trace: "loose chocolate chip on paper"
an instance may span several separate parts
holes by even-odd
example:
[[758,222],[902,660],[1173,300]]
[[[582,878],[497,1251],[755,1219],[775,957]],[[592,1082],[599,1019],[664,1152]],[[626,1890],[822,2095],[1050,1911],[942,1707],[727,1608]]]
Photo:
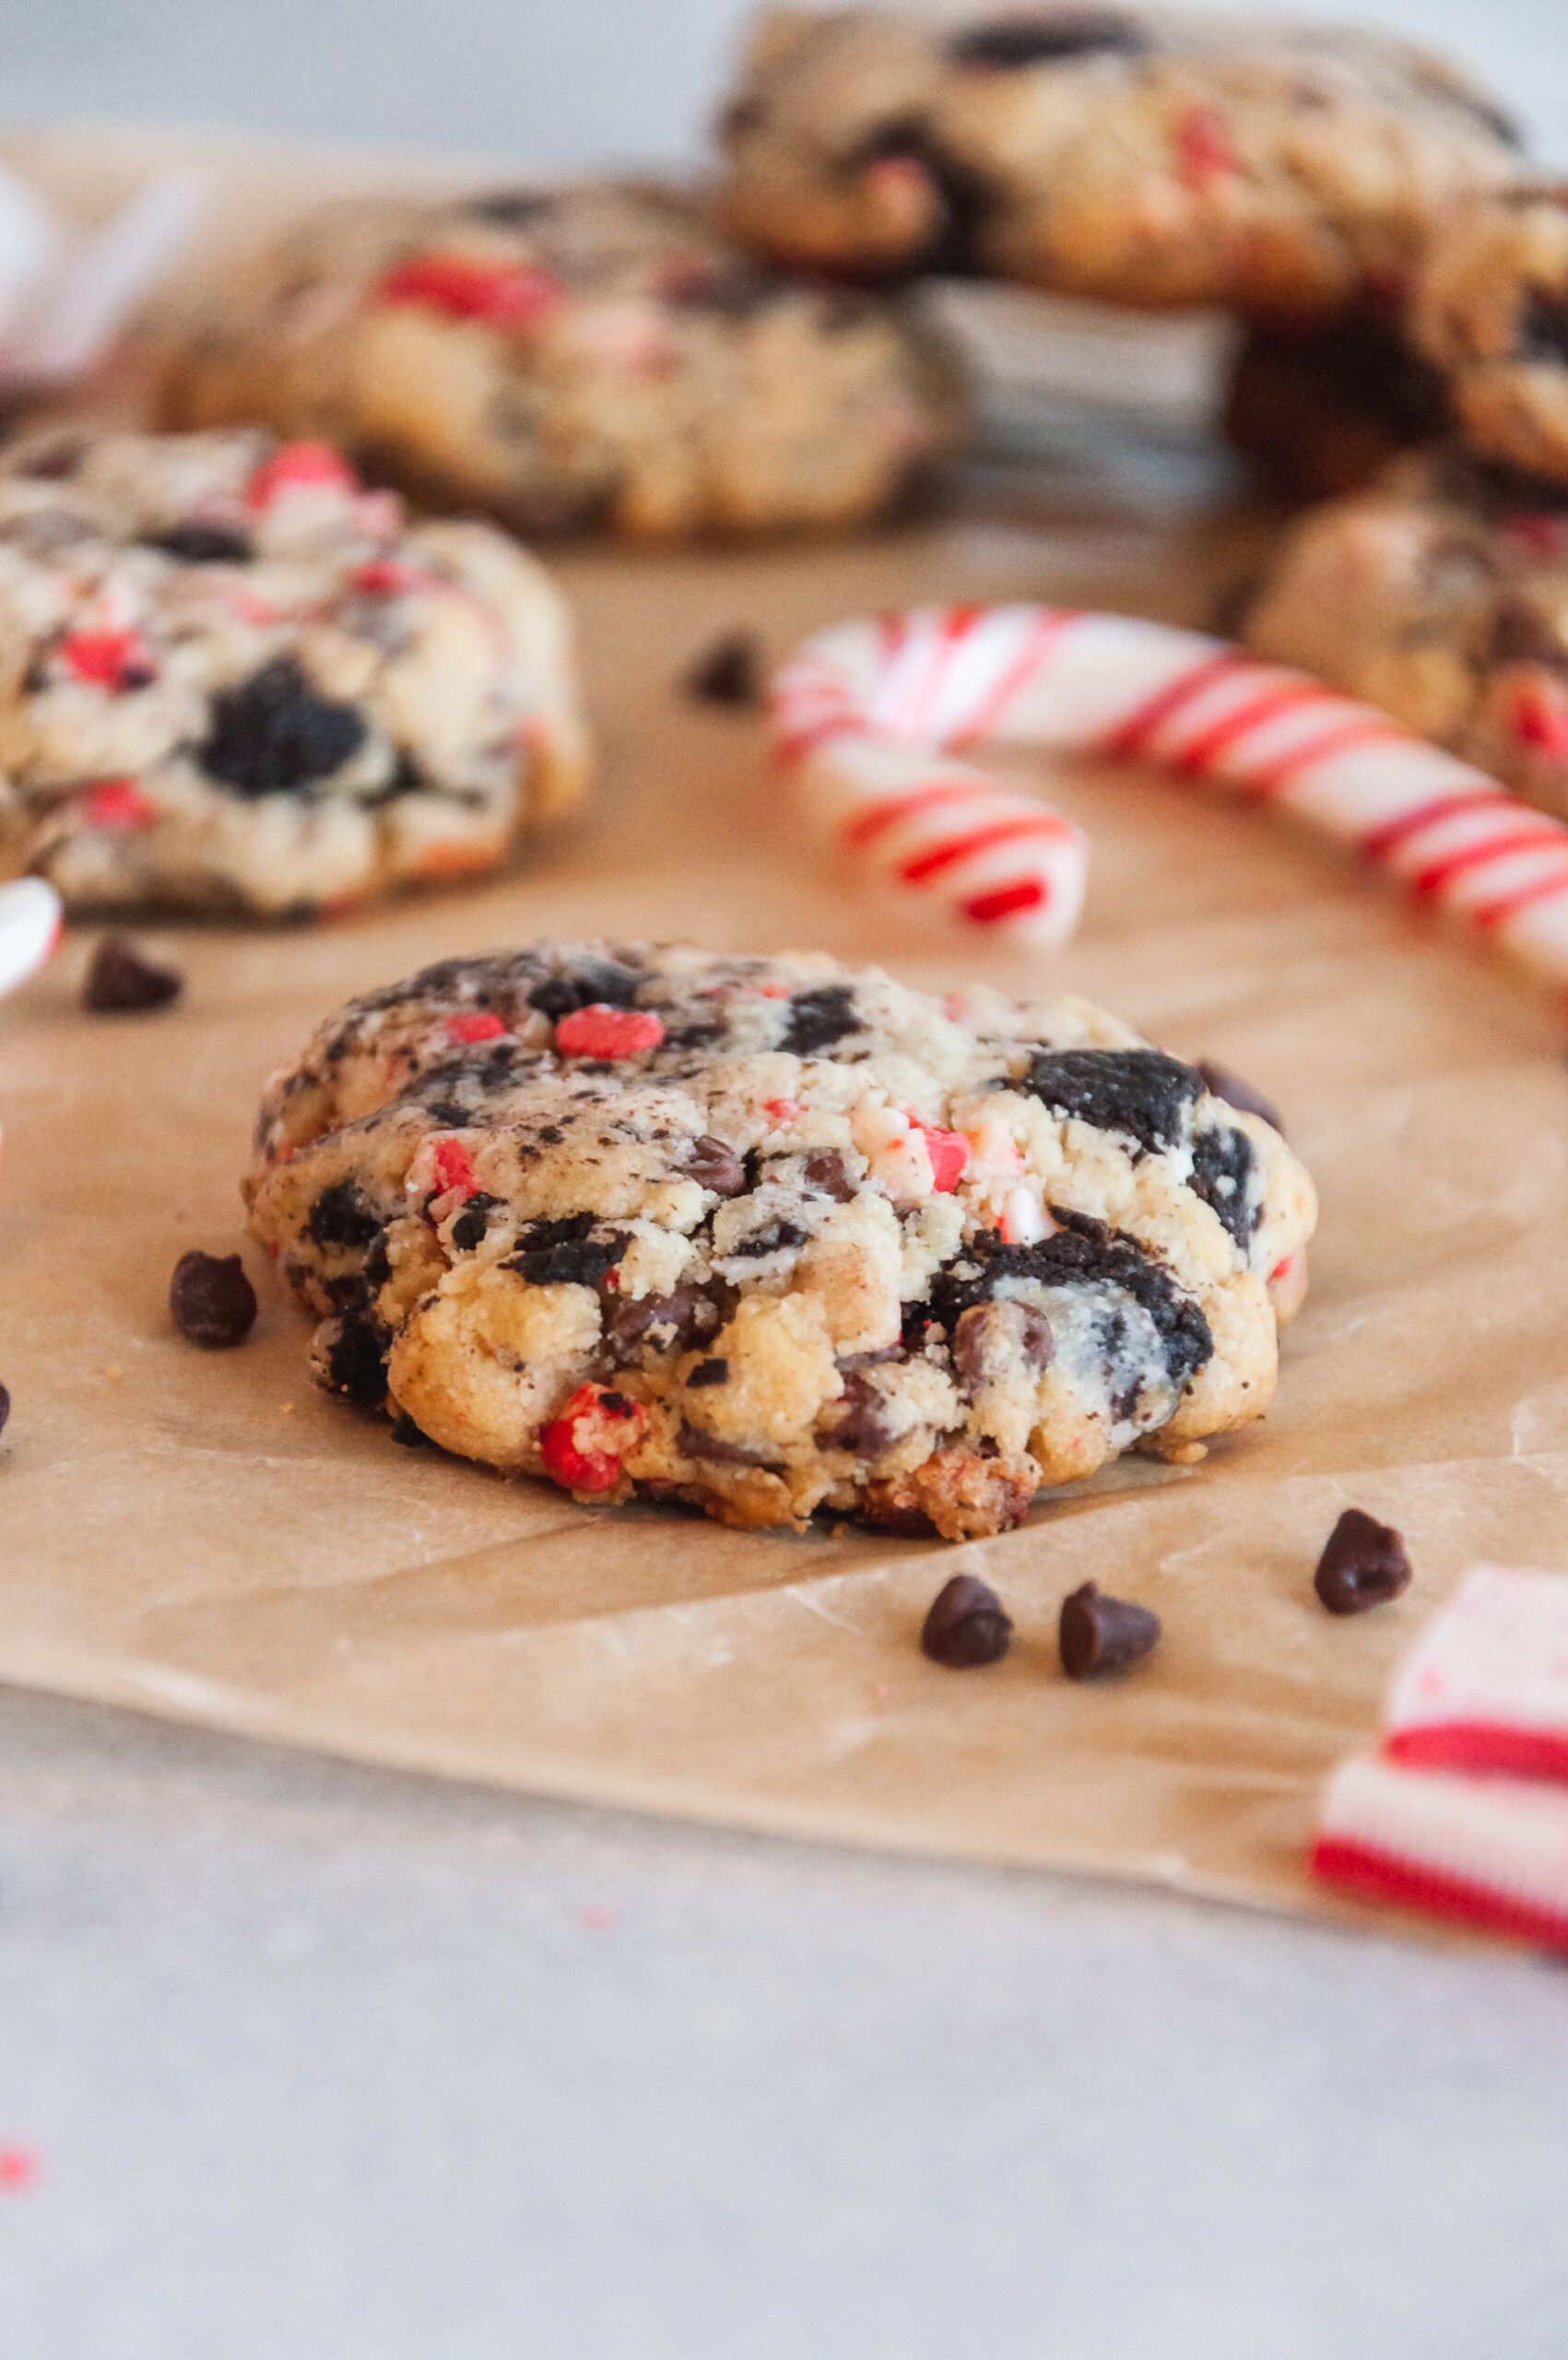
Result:
[[984,1581],[973,1575],[961,1575],[951,1577],[937,1594],[927,1613],[921,1634],[921,1649],[932,1660],[949,1669],[974,1668],[1001,1660],[1010,1646],[1013,1626],[996,1594]]
[[100,939],[82,984],[82,1007],[89,1013],[142,1013],[169,1005],[182,994],[184,980],[181,971],[150,959],[128,937],[112,933]]
[[170,1309],[176,1327],[192,1342],[206,1350],[228,1349],[244,1341],[257,1316],[257,1298],[238,1254],[218,1257],[195,1249],[180,1257],[171,1281]]
[[1161,1634],[1160,1617],[1142,1606],[1102,1593],[1091,1580],[1064,1599],[1059,1621],[1059,1647],[1064,1672],[1074,1681],[1086,1681],[1123,1670],[1150,1652]]
[[1321,1602],[1329,1612],[1342,1616],[1364,1611],[1401,1595],[1411,1580],[1411,1566],[1400,1532],[1356,1508],[1348,1508],[1340,1516],[1320,1557],[1315,1576],[1315,1588]]
[[1285,1130],[1283,1120],[1272,1103],[1252,1084],[1216,1061],[1199,1058],[1195,1066],[1209,1093],[1237,1111],[1253,1114],[1264,1119],[1283,1138]]
[[734,707],[755,707],[762,701],[763,666],[760,644],[753,632],[737,631],[722,636],[695,659],[684,678],[689,693],[700,701]]

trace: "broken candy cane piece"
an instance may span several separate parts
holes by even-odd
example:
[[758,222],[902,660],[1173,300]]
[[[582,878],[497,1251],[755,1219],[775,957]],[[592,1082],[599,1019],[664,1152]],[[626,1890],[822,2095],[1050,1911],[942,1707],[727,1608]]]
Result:
[[1383,1718],[1384,1754],[1407,1765],[1568,1782],[1568,1575],[1481,1564],[1471,1569],[1398,1667],[1387,1693]]
[[1314,1874],[1372,1901],[1407,1906],[1458,1922],[1568,1951],[1568,1795],[1555,1788],[1503,1778],[1474,1779],[1421,1772],[1368,1753],[1351,1758],[1333,1775],[1325,1796],[1309,1865]]
[[0,886],[0,995],[8,992],[34,975],[46,964],[59,942],[63,921],[62,905],[54,890],[42,879],[26,878]]
[[1020,606],[924,609],[840,624],[805,643],[778,674],[770,700],[777,759],[794,781],[797,808],[813,835],[923,906],[1045,948],[1066,940],[1078,918],[1088,859],[1082,832],[1031,796],[1008,792],[950,751],[988,738],[1053,751],[1140,761],[1285,813],[1353,850],[1560,992],[1568,985],[1568,828],[1505,792],[1492,778],[1305,675],[1208,637],[1141,619]]

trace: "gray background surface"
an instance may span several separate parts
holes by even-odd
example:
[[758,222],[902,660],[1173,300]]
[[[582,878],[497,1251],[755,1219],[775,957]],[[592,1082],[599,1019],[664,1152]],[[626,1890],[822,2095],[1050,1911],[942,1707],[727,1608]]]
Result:
[[[1423,1951],[1111,1888],[805,1851],[375,1776],[0,1691],[0,2141],[38,2150],[37,2186],[0,2197],[0,2360],[1558,2360],[1568,2345],[1568,1974],[1521,1956]],[[738,10],[727,0],[336,7],[298,0],[28,0],[8,11],[0,88],[10,114],[220,121],[317,136],[480,148],[545,166],[688,150]],[[1380,9],[1468,53],[1527,114],[1549,150],[1568,154],[1568,13],[1550,0]]]

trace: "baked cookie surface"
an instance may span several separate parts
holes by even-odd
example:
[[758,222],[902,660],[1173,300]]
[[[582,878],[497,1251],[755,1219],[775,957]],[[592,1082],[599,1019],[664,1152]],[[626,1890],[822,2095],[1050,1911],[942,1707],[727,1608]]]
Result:
[[1369,491],[1305,514],[1281,543],[1244,620],[1244,636],[1257,653],[1304,667],[1462,755],[1558,816],[1568,816],[1568,490],[1507,474],[1445,450],[1399,460]]
[[690,949],[552,945],[446,963],[348,1005],[267,1086],[247,1191],[253,1228],[316,1328],[312,1359],[327,1387],[399,1417],[398,1431],[507,1471],[548,1476],[584,1500],[676,1496],[737,1526],[797,1524],[820,1507],[952,1538],[990,1534],[1020,1521],[1037,1490],[1084,1476],[1131,1446],[1197,1457],[1204,1439],[1262,1416],[1275,1388],[1278,1328],[1300,1303],[1315,1210],[1310,1180],[1269,1124],[1210,1097],[1200,1076],[1083,1001],[968,993],[942,1001],[816,955],[724,959]]
[[1498,462],[1568,483],[1568,181],[1550,183],[1522,183],[1460,206],[1432,243],[1418,280],[1413,315],[1416,333],[1428,358],[1446,379],[1459,425],[1470,448]]
[[75,907],[138,905],[301,916],[402,886],[496,866],[525,824],[572,806],[585,786],[584,748],[566,609],[540,566],[492,526],[471,523],[407,524],[396,494],[367,491],[331,448],[254,432],[88,435],[61,429],[15,447],[0,463],[0,876],[40,873]]
[[791,262],[893,277],[934,269],[993,275],[1062,292],[1141,305],[1222,304],[1252,314],[1298,316],[1338,311],[1368,286],[1404,278],[1432,215],[1453,196],[1502,177],[1511,164],[1513,131],[1486,96],[1434,55],[1372,33],[1065,4],[939,19],[891,10],[778,11],[757,21],[737,89],[718,123],[731,168],[722,201],[727,224],[759,251]]
[[893,508],[957,438],[963,412],[956,364],[945,345],[904,306],[852,290],[793,283],[745,259],[713,231],[692,199],[657,184],[604,183],[493,192],[441,203],[371,200],[329,207],[262,258],[175,363],[167,395],[172,422],[191,426],[253,418],[290,434],[324,434],[430,504],[477,504],[529,534],[601,527],[634,537],[751,533],[845,525]]

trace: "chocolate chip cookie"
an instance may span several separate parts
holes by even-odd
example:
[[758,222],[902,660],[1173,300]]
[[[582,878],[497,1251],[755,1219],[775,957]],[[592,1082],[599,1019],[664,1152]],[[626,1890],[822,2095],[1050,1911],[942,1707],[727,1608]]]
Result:
[[760,252],[788,262],[892,277],[927,270],[977,273],[1136,305],[1220,304],[1249,313],[1299,317],[1340,311],[1364,289],[1404,280],[1432,218],[1452,197],[1503,178],[1513,162],[1513,131],[1488,97],[1435,56],[1376,34],[1065,3],[993,12],[955,23],[890,9],[781,10],[758,21],[737,88],[719,121],[730,168],[723,204],[727,223]]
[[494,867],[524,827],[575,804],[585,785],[584,745],[565,608],[536,562],[489,525],[406,522],[397,494],[366,490],[331,446],[255,431],[161,436],[54,431],[15,447],[0,465],[0,876],[44,875],[74,907],[140,905],[306,916],[398,887]]
[[1244,636],[1259,654],[1302,666],[1459,753],[1558,816],[1568,816],[1568,490],[1493,469],[1453,451],[1400,460],[1372,490],[1304,515],[1280,546],[1244,621]]
[[1425,353],[1448,383],[1459,427],[1471,449],[1499,462],[1568,484],[1568,181],[1555,183],[1525,183],[1474,200],[1457,210],[1434,239],[1417,284],[1413,326]]
[[315,1328],[313,1364],[324,1386],[447,1449],[511,1473],[547,1476],[584,1502],[678,1497],[738,1527],[800,1523],[819,1509],[858,1513],[890,1528],[971,1538],[1016,1525],[1039,1490],[1083,1477],[1130,1446],[1188,1459],[1212,1436],[1261,1417],[1276,1385],[1278,1328],[1301,1302],[1315,1209],[1311,1181],[1271,1126],[1210,1095],[1201,1075],[1082,1001],[969,992],[940,1000],[817,955],[720,958],[697,950],[588,943],[452,961],[348,1005],[268,1085],[247,1188],[253,1227]]
[[550,189],[501,189],[442,203],[377,200],[336,206],[301,226],[239,283],[173,367],[167,401],[175,424],[257,419],[289,434],[326,435],[383,477],[433,505],[476,504],[530,536],[595,526],[633,537],[759,533],[852,524],[899,504],[958,436],[962,410],[957,366],[946,345],[906,307],[849,289],[794,283],[746,259],[716,234],[690,197],[658,184],[596,183]]

